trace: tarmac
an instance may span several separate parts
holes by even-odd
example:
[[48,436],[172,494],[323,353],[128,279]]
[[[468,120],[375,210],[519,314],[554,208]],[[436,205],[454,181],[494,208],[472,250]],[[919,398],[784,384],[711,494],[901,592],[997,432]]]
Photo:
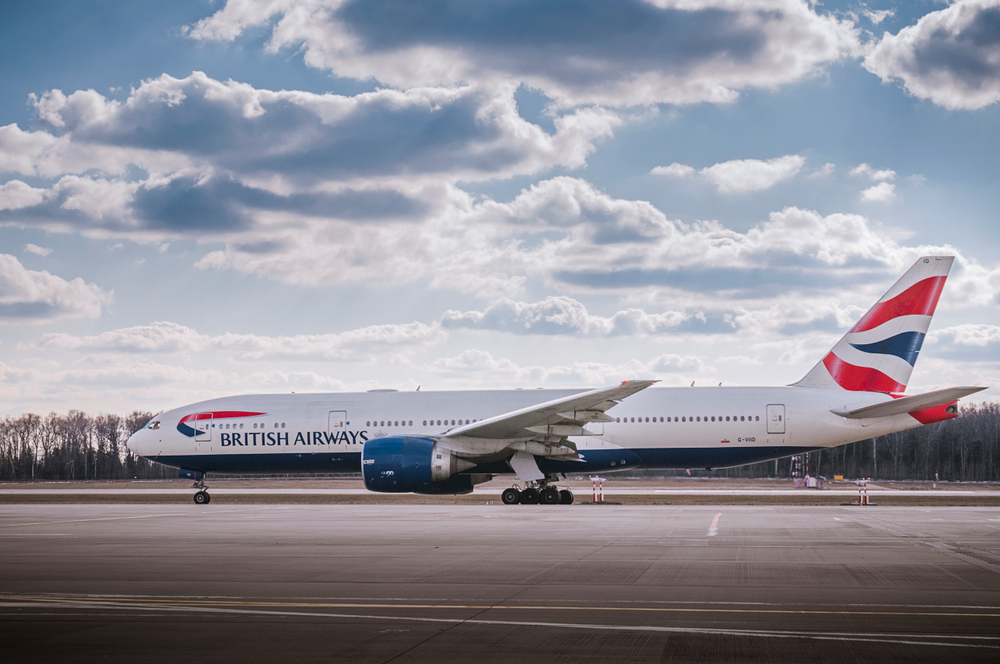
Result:
[[178,662],[186,659],[249,662],[839,662],[995,662],[1000,660],[1000,509],[936,507],[649,506],[357,505],[206,505],[0,505],[0,638],[4,662]]

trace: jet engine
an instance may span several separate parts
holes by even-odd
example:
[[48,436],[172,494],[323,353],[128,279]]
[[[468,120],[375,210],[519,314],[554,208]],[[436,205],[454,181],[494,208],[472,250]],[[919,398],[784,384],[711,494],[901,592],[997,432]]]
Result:
[[489,476],[468,475],[462,476],[457,474],[476,466],[474,462],[456,456],[453,451],[430,438],[403,436],[392,436],[369,440],[365,443],[362,454],[362,470],[366,488],[371,491],[393,493],[415,492],[420,493],[455,494],[471,492],[476,480],[485,481]]

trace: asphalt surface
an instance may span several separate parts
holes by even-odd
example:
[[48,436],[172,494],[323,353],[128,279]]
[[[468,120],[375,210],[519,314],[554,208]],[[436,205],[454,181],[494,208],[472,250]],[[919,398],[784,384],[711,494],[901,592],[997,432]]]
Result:
[[216,505],[5,505],[0,508],[0,655],[3,662],[182,662],[186,660],[248,662],[857,662],[1000,662],[1000,512],[997,508],[661,506],[343,505]]

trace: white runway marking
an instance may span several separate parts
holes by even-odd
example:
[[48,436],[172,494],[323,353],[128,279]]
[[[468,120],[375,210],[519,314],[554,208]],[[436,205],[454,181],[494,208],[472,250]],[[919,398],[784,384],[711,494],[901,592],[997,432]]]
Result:
[[[584,630],[700,634],[764,638],[801,639],[871,643],[974,648],[1000,650],[1000,646],[982,642],[997,641],[1000,637],[975,635],[917,634],[870,633],[862,632],[833,632],[778,630],[752,630],[644,625],[621,625],[533,621],[518,621],[408,616],[394,616],[363,614],[226,608],[220,607],[154,605],[131,605],[120,607],[143,612],[163,612],[217,614],[234,614],[268,616],[377,620],[498,626],[539,627]],[[28,607],[35,606],[49,609],[59,607],[78,609],[82,603],[64,600],[0,603],[1,607]],[[116,607],[112,601],[91,604],[97,608],[106,609]],[[971,641],[967,643],[956,642],[961,640]],[[26,615],[22,610],[18,615]]]
[[[163,514],[157,514],[132,516],[110,517],[79,519],[75,519],[51,521],[20,523],[0,525],[0,528],[6,528],[30,526],[60,524],[121,520],[157,518],[172,516],[192,516],[188,513],[167,513]],[[200,516],[208,513],[198,514]]]
[[716,514],[707,532],[707,537],[716,536],[718,531],[718,525],[722,512]]

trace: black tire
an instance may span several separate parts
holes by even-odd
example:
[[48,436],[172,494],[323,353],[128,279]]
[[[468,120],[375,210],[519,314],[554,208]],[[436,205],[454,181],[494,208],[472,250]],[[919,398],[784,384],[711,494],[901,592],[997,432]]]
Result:
[[210,501],[210,495],[205,491],[198,491],[194,496],[194,502],[199,505],[208,504]]
[[561,497],[559,489],[553,486],[549,486],[542,490],[539,497],[539,503],[546,505],[555,505],[560,503]]
[[565,489],[560,491],[560,504],[568,505],[573,504],[574,500],[574,494],[570,491]]
[[519,504],[521,497],[521,492],[515,488],[508,488],[502,492],[501,498],[503,503],[507,505]]
[[520,499],[520,504],[538,504],[540,496],[538,490],[533,488],[527,488],[521,492]]

